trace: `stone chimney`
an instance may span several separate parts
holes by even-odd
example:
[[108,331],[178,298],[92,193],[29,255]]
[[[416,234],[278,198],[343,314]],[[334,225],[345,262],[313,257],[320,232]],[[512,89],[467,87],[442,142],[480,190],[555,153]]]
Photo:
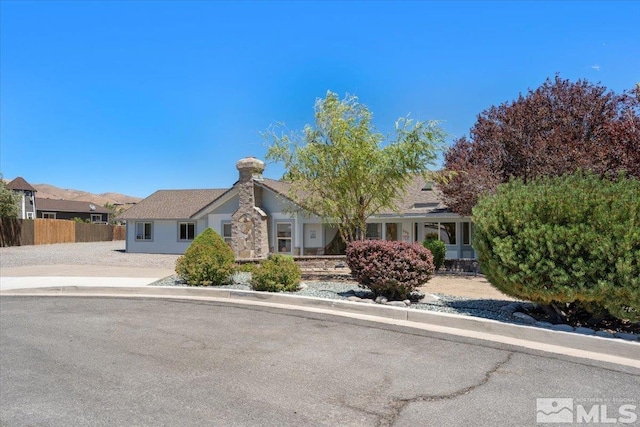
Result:
[[239,206],[237,210],[232,216],[231,232],[232,248],[237,259],[266,258],[269,250],[268,239],[268,216],[256,202],[256,198],[261,204],[261,188],[255,186],[255,181],[262,181],[262,173],[266,167],[263,161],[253,157],[247,157],[238,161],[236,165],[239,172],[239,180],[237,184],[239,196]]

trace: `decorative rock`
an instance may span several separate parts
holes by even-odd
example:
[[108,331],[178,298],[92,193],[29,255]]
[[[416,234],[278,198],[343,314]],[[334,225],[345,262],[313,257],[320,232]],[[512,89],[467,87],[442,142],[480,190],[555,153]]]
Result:
[[362,299],[356,296],[349,296],[347,299],[350,301],[357,302],[361,302],[362,300]]
[[432,303],[436,303],[440,300],[439,299],[437,296],[430,294],[425,296],[418,302],[426,304]]
[[574,330],[575,329],[571,326],[567,324],[556,324],[551,326],[551,329],[556,331],[573,332]]
[[513,318],[517,319],[521,322],[527,324],[533,324],[537,321],[535,319],[527,314],[519,312],[514,312],[512,315]]
[[393,306],[398,307],[406,307],[406,306],[405,302],[401,301],[388,301],[390,302],[386,302],[385,305]]
[[535,322],[535,326],[536,326],[544,328],[550,328],[554,325],[552,323],[543,321],[537,321]]
[[595,334],[595,330],[585,327],[578,327],[573,330],[577,333],[587,335],[593,335]]
[[377,296],[375,300],[376,303],[383,304],[387,303],[388,299],[386,297],[382,296]]
[[614,335],[611,333],[607,331],[604,331],[600,330],[595,332],[595,335],[600,337],[609,338],[614,338]]
[[638,336],[634,334],[631,333],[617,332],[613,335],[616,337],[621,339],[634,341],[638,339]]
[[411,301],[408,299],[406,299],[402,302],[406,305],[404,306],[409,306],[411,305]]
[[518,303],[510,303],[500,308],[501,311],[504,311],[510,314],[514,314],[517,311],[521,309],[521,305]]
[[305,283],[301,283],[300,285],[299,283],[298,290],[304,290],[308,288],[308,285]]

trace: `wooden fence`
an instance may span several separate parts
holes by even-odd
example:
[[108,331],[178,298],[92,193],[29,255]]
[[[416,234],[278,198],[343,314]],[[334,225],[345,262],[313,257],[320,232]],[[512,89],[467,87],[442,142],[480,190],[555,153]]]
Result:
[[45,219],[25,220],[5,218],[0,218],[0,247],[64,243],[124,240],[125,236],[125,227],[103,224],[76,223],[69,220]]

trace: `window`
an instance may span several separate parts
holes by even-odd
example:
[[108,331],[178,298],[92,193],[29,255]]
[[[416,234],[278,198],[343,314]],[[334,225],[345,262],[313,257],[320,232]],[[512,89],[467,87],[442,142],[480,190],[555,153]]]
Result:
[[91,222],[94,223],[99,222],[103,222],[102,214],[91,214]]
[[225,242],[231,246],[232,242],[232,228],[231,223],[223,223],[222,226],[223,227],[222,234],[223,237]]
[[34,213],[32,212],[27,212],[26,215],[27,219],[34,219]]
[[195,223],[191,222],[186,222],[182,223],[179,223],[179,231],[178,236],[180,241],[189,241],[194,240],[195,236]]
[[136,222],[136,240],[141,241],[145,241],[152,240],[152,222]]
[[378,240],[381,239],[382,224],[378,223],[369,223],[371,224],[367,224],[366,231],[366,236],[365,234],[366,239],[374,240]]
[[277,240],[277,244],[278,252],[283,253],[291,253],[291,247],[292,227],[291,223],[277,223],[276,226]]
[[56,219],[56,213],[54,212],[43,212],[42,214],[42,218],[47,219]]
[[424,223],[424,234],[425,238],[432,236],[437,236],[439,240],[443,241],[447,245],[455,245],[457,240],[456,239],[456,222],[443,222],[441,223]]
[[471,231],[470,222],[463,222],[462,225],[462,244],[466,245],[470,245],[471,243]]
[[385,232],[386,236],[385,237],[387,241],[397,241],[399,240],[398,233],[398,224],[394,223],[386,223],[385,230],[386,228]]
[[445,244],[454,245],[456,244],[456,222],[448,222],[446,223],[440,223],[440,238]]

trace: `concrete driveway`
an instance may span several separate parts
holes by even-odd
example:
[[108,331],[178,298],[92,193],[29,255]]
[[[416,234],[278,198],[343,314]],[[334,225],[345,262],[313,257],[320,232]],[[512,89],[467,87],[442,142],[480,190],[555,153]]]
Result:
[[[0,426],[36,425],[61,426],[77,425],[288,426],[316,425],[339,426],[459,426],[533,425],[546,409],[537,399],[572,399],[571,416],[577,416],[578,405],[606,405],[609,418],[628,420],[619,414],[621,404],[638,405],[640,378],[638,370],[545,357],[500,345],[487,346],[476,342],[458,342],[456,338],[437,338],[418,330],[309,313],[199,301],[108,298],[80,298],[13,296],[0,299]],[[631,414],[639,413],[635,405]]]

